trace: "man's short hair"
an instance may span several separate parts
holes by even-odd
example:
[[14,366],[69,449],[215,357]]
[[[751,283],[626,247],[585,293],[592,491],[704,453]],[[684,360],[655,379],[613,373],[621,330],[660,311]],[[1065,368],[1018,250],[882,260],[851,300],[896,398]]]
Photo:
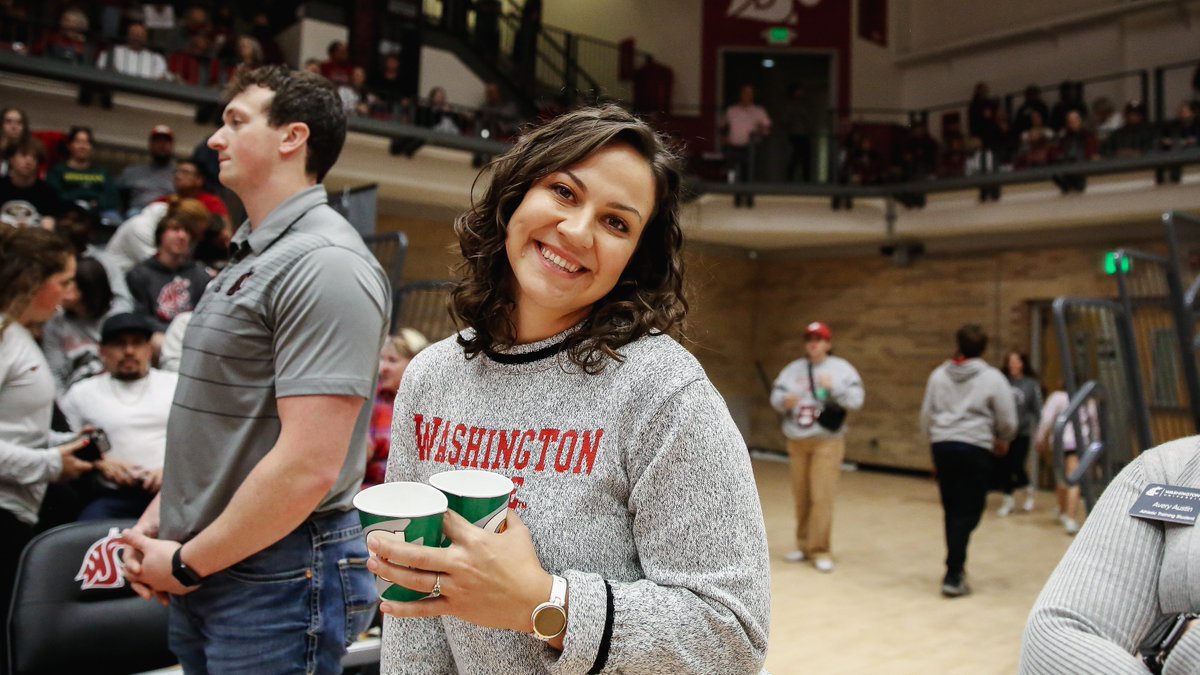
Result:
[[305,169],[307,173],[315,175],[317,182],[321,182],[337,160],[344,144],[346,133],[346,115],[340,98],[332,84],[324,77],[305,71],[293,71],[285,66],[274,65],[250,69],[238,69],[225,90],[225,100],[229,101],[252,86],[257,86],[273,91],[274,95],[266,111],[269,124],[275,128],[295,122],[307,124],[309,131]]
[[5,149],[4,156],[4,160],[9,160],[17,154],[32,155],[36,157],[38,164],[43,163],[47,158],[45,147],[38,139],[30,138],[24,138],[15,142]]
[[966,358],[978,358],[985,352],[988,342],[988,336],[981,326],[977,324],[966,324],[957,331],[956,336],[959,354]]

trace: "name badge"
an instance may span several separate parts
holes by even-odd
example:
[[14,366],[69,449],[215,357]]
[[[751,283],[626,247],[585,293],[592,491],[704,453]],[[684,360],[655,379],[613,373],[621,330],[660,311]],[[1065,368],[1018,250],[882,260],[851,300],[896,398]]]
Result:
[[1200,508],[1200,489],[1159,484],[1151,484],[1145,488],[1129,512],[1131,517],[1168,522],[1191,526],[1195,525]]

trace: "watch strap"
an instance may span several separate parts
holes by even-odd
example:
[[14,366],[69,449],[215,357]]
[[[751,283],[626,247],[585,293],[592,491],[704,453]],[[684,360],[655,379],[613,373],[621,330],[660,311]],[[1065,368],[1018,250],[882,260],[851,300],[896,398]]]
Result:
[[182,545],[175,550],[172,559],[172,575],[183,585],[187,587],[193,587],[201,585],[203,581],[203,577],[184,563],[181,556]]
[[[567,589],[567,582],[565,578],[557,575],[552,575],[552,587],[549,599],[536,607],[531,614],[531,621],[534,629],[533,633],[536,638],[542,641],[549,641],[559,636],[566,628],[566,618],[565,605]],[[562,626],[556,631],[552,633],[542,633],[538,628],[538,617],[545,612],[553,612],[562,616]]]

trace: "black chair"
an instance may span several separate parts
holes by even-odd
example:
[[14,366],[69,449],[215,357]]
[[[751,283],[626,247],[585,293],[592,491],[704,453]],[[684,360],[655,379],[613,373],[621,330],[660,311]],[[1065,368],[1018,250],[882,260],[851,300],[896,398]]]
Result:
[[449,281],[413,281],[394,288],[392,332],[404,327],[413,328],[419,331],[433,343],[455,333],[456,328],[448,309],[449,293],[454,284]]
[[61,525],[38,535],[25,547],[19,564],[7,626],[10,646],[9,667],[12,675],[33,675],[84,672],[94,675],[141,672],[169,666],[178,662],[167,647],[167,609],[158,603],[141,600],[125,583],[121,566],[114,564],[122,543],[109,537],[134,524],[134,520],[99,520]]

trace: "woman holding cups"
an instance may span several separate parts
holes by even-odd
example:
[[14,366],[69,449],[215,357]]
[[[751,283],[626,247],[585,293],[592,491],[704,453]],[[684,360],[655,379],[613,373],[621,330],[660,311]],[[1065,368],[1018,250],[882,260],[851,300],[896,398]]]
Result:
[[449,510],[442,528],[452,545],[442,548],[405,544],[402,536],[372,532],[370,569],[385,580],[435,596],[415,602],[384,602],[383,672],[600,672],[757,672],[766,654],[770,583],[764,524],[745,445],[722,399],[696,360],[666,333],[680,328],[685,314],[679,211],[681,184],[677,159],[650,127],[614,105],[570,112],[523,136],[510,151],[491,163],[491,185],[455,225],[464,259],[451,307],[467,330],[429,347],[410,363],[397,399],[387,480],[422,482],[447,469],[485,469],[510,477],[515,485],[505,531],[497,534],[471,525]]

